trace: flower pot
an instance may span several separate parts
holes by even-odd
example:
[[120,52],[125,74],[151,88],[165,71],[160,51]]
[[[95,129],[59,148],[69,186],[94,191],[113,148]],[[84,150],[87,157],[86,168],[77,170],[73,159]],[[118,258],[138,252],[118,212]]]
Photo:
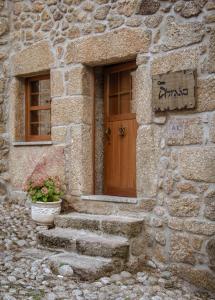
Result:
[[37,224],[46,225],[52,225],[54,222],[54,217],[59,214],[60,214],[62,200],[60,200],[56,202],[32,202],[31,207],[31,214],[32,220],[36,222]]

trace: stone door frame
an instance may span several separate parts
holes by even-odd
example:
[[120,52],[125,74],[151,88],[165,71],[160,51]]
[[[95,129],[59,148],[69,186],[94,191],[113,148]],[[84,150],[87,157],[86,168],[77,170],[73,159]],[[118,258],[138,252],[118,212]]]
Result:
[[[139,60],[139,58],[144,52],[148,52],[150,41],[150,34],[142,29],[130,29],[124,28],[122,29],[92,37],[88,37],[82,38],[69,44],[67,50],[66,60],[70,68],[74,68],[78,66],[83,69],[81,76],[79,80],[82,84],[82,89],[81,94],[84,94],[86,89],[86,78],[92,78],[93,68],[103,66],[125,62],[132,60]],[[89,90],[87,94],[92,96],[89,104],[85,109],[85,113],[89,115],[89,109],[91,106],[92,116],[90,131],[84,130],[81,143],[83,156],[81,158],[82,163],[80,167],[82,176],[78,179],[83,183],[79,195],[90,195],[94,194],[94,187],[95,174],[94,165],[94,135],[93,137],[95,119],[94,110],[95,106],[94,85],[92,82],[88,86]],[[146,116],[146,121],[151,119],[152,114],[151,107],[151,79],[148,68],[138,64],[136,74],[134,93],[137,109],[137,122],[140,128],[143,120]],[[142,157],[140,145],[141,133],[139,129],[137,134],[136,155],[136,161],[137,197],[142,197],[142,191],[151,196],[155,196],[154,186],[155,180],[153,177],[153,182],[149,185],[149,179],[146,180],[146,184],[142,184],[143,176],[141,175]],[[73,75],[75,79],[80,77],[80,73],[77,68],[77,73]],[[142,102],[146,104],[143,112]],[[75,165],[75,155],[72,159]],[[145,178],[148,178],[148,174],[145,172]],[[142,88],[147,85],[147,90]],[[145,186],[149,186],[146,192]],[[75,191],[71,191],[73,195]],[[88,140],[88,145],[85,144]],[[84,153],[84,148],[87,149]],[[154,162],[151,163],[154,167]],[[138,79],[141,78],[142,82]],[[74,153],[76,152],[74,148]],[[146,150],[151,151],[151,149]]]

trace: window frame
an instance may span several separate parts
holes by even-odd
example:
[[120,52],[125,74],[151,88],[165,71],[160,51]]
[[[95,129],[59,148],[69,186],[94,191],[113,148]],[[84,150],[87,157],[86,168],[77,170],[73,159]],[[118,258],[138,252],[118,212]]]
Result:
[[[105,82],[104,86],[105,92],[105,103],[104,107],[105,115],[105,120],[106,122],[110,121],[114,121],[126,119],[132,119],[136,118],[136,113],[128,112],[130,113],[116,114],[110,114],[109,103],[109,99],[110,95],[109,88],[110,75],[114,73],[118,73],[126,71],[134,71],[138,68],[135,61],[127,61],[129,62],[122,63],[115,65],[111,66],[107,66],[105,69]],[[130,92],[132,96],[133,87],[131,86]],[[119,83],[118,81],[117,86]]]
[[[25,138],[26,142],[43,141],[51,141],[51,132],[50,135],[34,135],[30,134],[30,115],[31,111],[48,110],[50,110],[50,114],[51,112],[51,89],[50,92],[50,104],[48,105],[42,105],[34,106],[33,110],[31,104],[31,88],[30,84],[32,81],[49,79],[50,81],[50,74],[45,74],[47,75],[41,75],[29,77],[25,79]],[[51,120],[50,122],[50,127],[51,125]]]

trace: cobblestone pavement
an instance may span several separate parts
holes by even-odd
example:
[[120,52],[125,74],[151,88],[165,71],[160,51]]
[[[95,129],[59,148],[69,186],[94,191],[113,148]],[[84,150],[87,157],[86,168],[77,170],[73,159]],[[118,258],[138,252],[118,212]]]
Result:
[[133,275],[127,272],[123,272],[119,274],[115,274],[110,277],[104,277],[92,283],[88,282],[83,282],[74,277],[72,270],[69,266],[60,266],[57,273],[53,271],[47,257],[40,257],[36,258],[31,256],[22,255],[24,249],[31,248],[36,248],[36,233],[41,229],[30,220],[28,208],[8,203],[0,204],[0,300],[14,300],[18,299],[23,300],[28,299],[37,300],[48,299],[46,300],[67,299],[82,300],[86,299],[93,300],[139,300],[162,300],[160,299],[195,300],[201,299],[210,300],[215,299],[215,296],[210,295],[206,292],[200,291],[187,283],[183,282],[175,277],[169,272],[165,271],[154,273],[140,272]]

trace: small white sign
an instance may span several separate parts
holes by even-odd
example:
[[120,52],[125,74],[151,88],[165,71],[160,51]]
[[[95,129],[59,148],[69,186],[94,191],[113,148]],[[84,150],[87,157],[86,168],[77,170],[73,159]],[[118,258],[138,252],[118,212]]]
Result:
[[183,139],[184,137],[184,124],[183,120],[179,119],[175,119],[177,118],[174,119],[169,122],[168,129],[168,138],[171,139]]

